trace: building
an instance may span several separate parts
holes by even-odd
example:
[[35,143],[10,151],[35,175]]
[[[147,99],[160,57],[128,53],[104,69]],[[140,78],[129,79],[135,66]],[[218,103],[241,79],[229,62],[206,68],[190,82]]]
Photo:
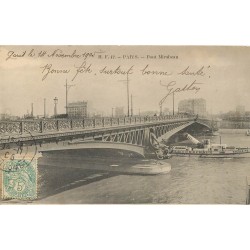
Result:
[[87,102],[83,101],[79,101],[77,102],[73,102],[68,104],[67,111],[68,117],[75,118],[80,118],[87,117]]
[[115,117],[123,117],[125,115],[124,112],[124,107],[115,107]]
[[5,113],[1,114],[0,115],[0,120],[10,120],[10,116],[11,117],[9,114]]
[[236,107],[236,114],[239,115],[245,115],[245,106],[239,105],[237,106]]
[[197,99],[191,99],[181,100],[178,105],[178,112],[181,113],[188,113],[197,114],[203,116],[204,116],[207,114],[206,107],[206,100],[201,98]]
[[151,110],[153,111],[147,110],[149,111],[144,111],[140,112],[140,115],[143,116],[153,116],[158,115],[158,111],[155,111]]
[[16,120],[20,119],[20,117],[12,115],[6,113],[2,113],[1,115],[0,113],[0,120]]
[[170,111],[169,108],[164,108],[163,112],[161,113],[164,115],[170,115]]

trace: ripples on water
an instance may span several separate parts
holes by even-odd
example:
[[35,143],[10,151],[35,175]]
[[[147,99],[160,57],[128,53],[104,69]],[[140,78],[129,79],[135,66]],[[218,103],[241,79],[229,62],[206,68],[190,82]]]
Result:
[[[230,159],[202,159],[183,157],[178,158],[177,157],[166,161],[171,163],[172,169],[170,173],[164,175],[152,176],[143,176],[129,175],[111,174],[104,171],[95,171],[80,169],[74,169],[74,165],[69,169],[58,169],[48,168],[40,169],[40,197],[43,198],[57,193],[61,193],[57,201],[56,197],[46,200],[49,202],[109,204],[142,203],[187,204],[245,204],[246,192],[246,175],[250,176],[250,158]],[[222,133],[222,143],[241,147],[250,146],[250,136],[248,137],[243,134],[234,134],[230,133]],[[215,143],[219,143],[219,136],[210,138]],[[39,201],[43,204],[43,199]],[[69,189],[69,191],[61,192]]]

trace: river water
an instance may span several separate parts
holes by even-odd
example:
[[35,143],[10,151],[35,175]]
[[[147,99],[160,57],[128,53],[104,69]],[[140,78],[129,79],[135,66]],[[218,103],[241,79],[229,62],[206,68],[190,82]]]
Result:
[[[152,204],[245,204],[246,198],[246,176],[250,176],[250,158],[220,159],[202,159],[190,157],[174,157],[165,161],[171,164],[172,170],[166,174],[152,176],[132,175],[117,173],[96,169],[96,165],[108,164],[102,161],[95,164],[92,161],[84,163],[88,165],[87,169],[77,167],[71,162],[66,166],[57,167],[49,166],[38,166],[38,199],[33,203],[46,204]],[[229,145],[243,147],[250,147],[250,137],[244,134],[245,130],[222,130],[221,135],[222,143]],[[219,143],[220,136],[210,137],[212,143]],[[125,158],[125,167],[130,164]],[[109,164],[116,163],[116,158],[109,163]]]
[[[98,204],[185,204],[245,204],[246,196],[246,176],[250,176],[250,158],[226,159],[199,159],[191,157],[174,157],[166,161],[170,163],[172,167],[170,173],[161,175],[151,176],[143,176],[112,173],[104,171],[80,169],[75,169],[73,165],[69,168],[39,167],[39,198],[38,203],[67,203]],[[221,132],[221,141],[229,145],[244,147],[246,146],[250,147],[250,137],[245,136],[244,131],[237,131],[237,134],[232,130],[225,130]],[[209,137],[213,143],[219,143],[220,137]]]

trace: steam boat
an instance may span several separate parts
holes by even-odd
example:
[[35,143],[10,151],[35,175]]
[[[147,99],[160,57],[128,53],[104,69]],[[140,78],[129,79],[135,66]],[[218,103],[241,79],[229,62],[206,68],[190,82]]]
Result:
[[250,149],[246,147],[240,147],[228,146],[225,144],[211,144],[210,139],[205,139],[201,142],[196,139],[189,134],[185,135],[189,140],[195,144],[195,147],[181,146],[174,146],[169,149],[172,156],[196,156],[202,158],[235,158],[250,157]]

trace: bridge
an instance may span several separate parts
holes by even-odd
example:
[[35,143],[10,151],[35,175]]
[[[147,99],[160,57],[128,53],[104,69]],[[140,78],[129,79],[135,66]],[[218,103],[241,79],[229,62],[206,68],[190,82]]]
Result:
[[10,145],[18,143],[24,145],[40,144],[40,146],[45,143],[55,142],[59,144],[60,142],[81,140],[82,141],[97,141],[102,142],[113,143],[114,147],[116,143],[120,143],[130,145],[134,145],[142,147],[149,146],[150,134],[152,130],[157,138],[163,138],[167,140],[180,131],[192,125],[197,124],[208,130],[212,130],[216,129],[216,123],[208,119],[185,115],[176,115],[174,116],[148,116],[144,117],[138,116],[115,118],[108,117],[104,118],[67,119],[40,119],[12,121],[0,121],[0,146],[3,148],[6,144]]

